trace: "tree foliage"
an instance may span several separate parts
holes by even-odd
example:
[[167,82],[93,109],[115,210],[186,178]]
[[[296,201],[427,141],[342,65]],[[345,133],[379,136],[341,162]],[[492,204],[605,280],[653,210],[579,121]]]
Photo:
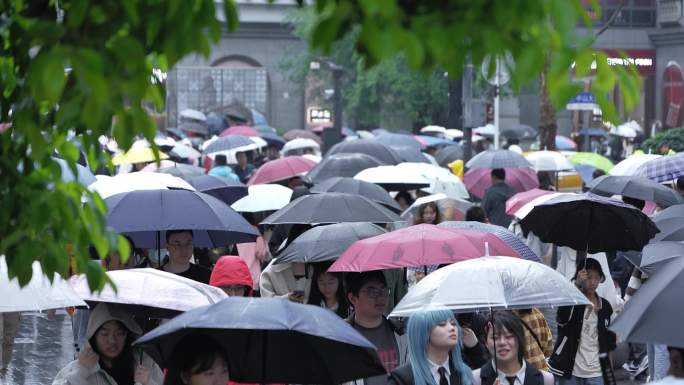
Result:
[[667,144],[670,149],[675,152],[680,152],[684,151],[684,128],[678,128],[668,129],[667,131],[661,132],[643,142],[640,147],[645,153],[659,153],[660,148],[663,144]]
[[[159,86],[150,81],[153,68],[168,69],[186,54],[196,52],[208,56],[211,43],[220,39],[223,23],[219,21],[213,0],[38,0],[32,1],[0,0],[0,88],[0,122],[11,122],[11,127],[0,134],[0,254],[6,255],[10,276],[16,276],[23,285],[30,279],[32,261],[39,260],[47,276],[52,278],[53,272],[66,273],[69,267],[69,255],[73,256],[75,272],[87,273],[91,288],[101,288],[105,281],[102,268],[89,263],[89,246],[93,245],[101,257],[114,250],[128,256],[128,244],[106,228],[104,201],[76,182],[63,182],[60,168],[52,158],[58,156],[66,160],[75,175],[77,161],[83,153],[93,171],[101,165],[111,165],[111,160],[101,149],[97,140],[100,135],[112,135],[123,149],[129,148],[136,134],[143,134],[152,144],[156,127],[141,103],[151,101],[159,108],[163,108],[163,97]],[[237,27],[237,15],[233,0],[223,0],[223,11],[229,31]]]

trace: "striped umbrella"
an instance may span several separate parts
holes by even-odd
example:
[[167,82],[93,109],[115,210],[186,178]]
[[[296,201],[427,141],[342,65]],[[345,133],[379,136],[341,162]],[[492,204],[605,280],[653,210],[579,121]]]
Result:
[[438,226],[450,229],[459,230],[469,230],[493,234],[507,244],[523,258],[531,261],[542,262],[541,258],[538,256],[512,232],[502,226],[472,221],[446,221],[438,224]]
[[648,178],[657,182],[665,182],[674,180],[680,177],[684,176],[684,153],[679,153],[675,155],[666,156],[648,161],[642,165],[635,171],[634,175]]

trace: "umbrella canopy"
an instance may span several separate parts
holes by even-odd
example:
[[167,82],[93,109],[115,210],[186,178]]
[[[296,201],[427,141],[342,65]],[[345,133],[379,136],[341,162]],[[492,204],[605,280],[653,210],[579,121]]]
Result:
[[661,155],[651,154],[634,154],[616,164],[609,172],[610,175],[633,175],[640,166],[652,160],[662,157]]
[[190,178],[198,176],[205,175],[205,170],[201,167],[178,163],[172,167],[159,168],[156,172],[170,174],[177,177],[187,180]]
[[360,222],[387,223],[401,221],[399,217],[388,209],[362,196],[343,193],[324,193],[301,196],[260,222],[264,224],[326,224],[346,222]]
[[5,256],[0,256],[0,293],[2,293],[2,299],[0,302],[0,314],[8,312],[39,311],[69,307],[82,306],[86,306],[86,304],[71,288],[68,283],[55,273],[51,282],[44,274],[38,261],[32,262],[32,277],[28,284],[23,287],[19,286],[19,281],[15,278],[10,279],[8,273],[8,268]]
[[635,171],[634,175],[648,178],[657,182],[666,182],[674,180],[684,176],[684,153],[680,153],[675,155],[666,156],[648,161],[642,165]]
[[645,246],[642,252],[642,256],[639,265],[640,270],[651,276],[672,259],[684,256],[684,243],[672,241],[662,241],[658,242],[653,242]]
[[292,195],[292,189],[276,184],[264,184],[260,185],[253,185],[248,187],[248,195],[234,202],[231,206],[236,212],[258,212],[275,211],[281,209],[289,203]]
[[584,184],[588,184],[589,183],[594,179],[593,175],[596,168],[592,166],[579,164],[574,166],[575,170],[580,176]]
[[681,304],[684,291],[684,258],[675,258],[664,266],[645,283],[638,290],[612,324],[611,329],[624,341],[661,344],[677,347],[684,348],[684,335],[681,331],[681,321],[684,317],[684,308]]
[[239,135],[249,137],[261,136],[255,128],[248,126],[240,125],[238,126],[234,126],[226,128],[219,136],[222,137],[233,135]]
[[197,135],[205,136],[208,134],[209,130],[207,125],[203,123],[189,121],[185,121],[178,124],[178,129],[179,129],[186,133],[191,133]]
[[312,149],[316,152],[320,152],[320,145],[314,140],[307,138],[295,138],[295,139],[288,141],[283,147],[281,151],[284,155],[288,155],[291,152],[295,152],[301,150],[308,149]]
[[378,358],[376,348],[349,324],[332,312],[318,306],[297,304],[277,298],[253,298],[231,297],[216,304],[191,310],[173,319],[140,338],[133,344],[145,350],[162,367],[168,367],[175,345],[184,337],[196,331],[209,336],[220,344],[227,356],[231,381],[245,383],[264,383],[337,384],[352,380],[386,373]]
[[389,165],[391,166],[379,166],[363,170],[354,176],[355,179],[361,180],[379,185],[389,191],[403,191],[416,189],[430,186],[430,180],[418,173],[412,173],[408,172],[404,169],[397,166]]
[[554,243],[561,246],[568,246],[576,250],[585,250],[590,253],[618,250],[641,250],[658,231],[654,223],[644,214],[633,206],[614,200],[589,193],[583,194],[570,194],[556,197],[534,207],[531,212],[519,222],[525,231],[531,231],[540,238],[543,242]]
[[165,237],[159,233],[169,230],[186,229],[193,230],[193,242],[195,247],[207,247],[214,248],[236,243],[253,242],[257,235],[253,227],[241,216],[224,203],[213,196],[195,191],[179,190],[139,190],[115,195],[104,200],[108,208],[106,223],[120,233],[129,235],[137,247],[150,248],[165,247]]
[[456,160],[463,159],[464,156],[462,147],[458,144],[446,146],[438,150],[435,156],[435,159],[439,165],[439,166],[446,167],[451,163]]
[[153,318],[171,318],[182,312],[218,302],[227,297],[223,290],[174,274],[151,268],[141,268],[105,272],[115,286],[115,290],[108,284],[100,293],[91,293],[86,275],[72,276],[69,280],[69,284],[80,297],[93,306],[101,302],[125,305],[131,313],[144,315]]
[[169,151],[169,155],[172,156],[183,159],[198,159],[201,157],[201,153],[192,147],[185,145],[177,144]]
[[278,253],[276,263],[301,262],[310,263],[330,261],[336,259],[350,246],[356,241],[379,235],[384,234],[385,230],[377,225],[365,222],[357,222],[355,223],[342,223],[318,226],[308,230],[296,238],[284,249]]
[[195,190],[194,187],[182,179],[169,174],[140,172],[132,172],[134,173],[120,174],[112,177],[104,176],[99,176],[97,181],[87,187],[92,191],[97,192],[104,199],[116,194],[139,190],[180,189],[191,190]]
[[204,148],[203,153],[208,154],[242,148],[248,149],[253,146],[256,147],[256,143],[247,136],[237,135],[231,135],[229,136],[219,137],[211,142]]
[[526,159],[532,164],[535,171],[554,171],[552,172],[575,169],[572,164],[564,155],[559,152],[553,151],[548,151],[538,151],[527,154]]
[[584,128],[580,130],[579,129],[578,134],[582,136],[597,137],[608,137],[608,134],[606,130],[602,128]]
[[679,204],[670,207],[657,213],[653,217],[653,219],[656,223],[660,221],[671,219],[684,217],[684,204]]
[[267,142],[268,145],[271,146],[275,147],[278,149],[282,149],[285,144],[286,144],[286,140],[274,133],[259,133],[259,137]]
[[524,204],[517,210],[512,213],[516,218],[521,219],[525,218],[536,206],[544,203],[556,197],[570,195],[574,195],[574,193],[565,193],[551,192],[550,194],[540,195]]
[[505,138],[512,139],[527,139],[536,137],[538,134],[538,130],[528,125],[522,124],[518,124],[516,125],[510,126],[501,130],[501,136]]
[[535,188],[530,190],[518,193],[514,195],[506,201],[506,213],[510,215],[514,215],[517,211],[525,205],[538,197],[550,194],[553,192],[547,190],[543,190]]
[[90,169],[77,163],[76,165],[77,175],[75,176],[71,169],[70,169],[66,160],[60,158],[52,157],[53,161],[57,162],[61,170],[61,180],[64,182],[68,182],[77,181],[84,186],[88,186],[97,181],[94,174],[90,170]]
[[610,134],[626,138],[634,138],[637,136],[637,132],[634,128],[629,125],[625,124],[622,124],[616,127],[613,126],[610,131]]
[[241,183],[225,177],[206,175],[201,175],[187,179],[189,184],[193,186],[196,190],[213,196],[229,205],[244,197],[248,194],[247,186]]
[[[539,183],[536,172],[530,168],[505,168],[506,176],[505,182],[514,189],[519,192],[527,191],[539,187]],[[488,188],[492,186],[491,177],[491,169],[483,168],[476,168],[468,171],[464,176],[464,182],[467,189],[470,193],[477,197],[482,198]]]
[[586,165],[594,167],[602,170],[607,173],[613,168],[613,163],[607,158],[599,154],[591,152],[579,152],[570,156],[568,159],[572,164],[577,165]]
[[405,317],[433,306],[444,306],[455,312],[473,312],[478,311],[557,307],[590,304],[589,300],[564,276],[544,264],[527,260],[502,256],[490,256],[457,263],[440,269],[430,274],[420,281],[408,292],[394,309],[389,317]]
[[491,224],[472,221],[446,221],[439,224],[437,226],[452,229],[461,230],[463,229],[477,231],[494,234],[496,236],[512,248],[520,256],[525,259],[538,262],[542,262],[541,258],[538,256],[512,232],[501,226]]
[[300,156],[293,155],[269,161],[265,163],[254,172],[247,185],[262,184],[285,180],[294,177],[303,175],[312,169],[317,164],[314,162]]
[[420,149],[413,146],[396,146],[388,146],[393,150],[394,150],[403,162],[430,163],[429,159],[420,151]]
[[410,223],[414,223],[418,211],[420,206],[429,202],[434,202],[438,208],[441,220],[464,220],[468,209],[474,205],[464,199],[452,198],[442,193],[438,193],[418,198],[401,214],[401,218]]
[[649,179],[637,176],[621,176],[605,175],[595,179],[590,183],[587,186],[593,193],[606,196],[617,195],[654,202],[659,206],[663,208],[682,203],[682,197],[675,191]]
[[336,261],[328,270],[335,272],[356,272],[419,266],[447,264],[488,255],[488,251],[514,256],[519,256],[513,249],[495,235],[477,231],[448,229],[429,224],[419,224],[355,242]]
[[663,218],[656,215],[653,220],[660,232],[654,237],[653,241],[684,241],[684,222],[681,217],[679,218]]
[[322,142],[321,138],[318,135],[311,131],[298,129],[293,129],[295,130],[290,130],[286,132],[283,136],[284,139],[289,141],[298,138],[303,138],[310,139],[317,142],[320,145]]
[[465,185],[460,178],[452,173],[448,169],[435,165],[410,162],[406,162],[395,166],[403,172],[405,176],[414,175],[421,176],[425,178],[430,182],[430,186],[421,189],[431,194],[443,193],[449,197],[454,198],[461,198],[465,199],[470,197]]
[[334,177],[326,180],[316,185],[309,190],[313,193],[338,192],[343,193],[356,194],[367,198],[373,201],[396,211],[400,210],[398,203],[390,196],[386,190],[376,184],[356,179],[345,177]]
[[434,147],[447,146],[455,143],[451,140],[438,137],[426,135],[413,135],[414,138],[420,143],[422,147]]
[[420,150],[421,148],[421,144],[414,137],[410,135],[390,133],[382,133],[374,138],[375,141],[382,144],[387,146],[410,147]]
[[444,135],[447,133],[447,129],[445,127],[434,125],[427,125],[429,126],[425,126],[420,129],[420,132],[426,134],[439,134]]
[[557,135],[555,138],[555,144],[557,149],[560,150],[573,150],[577,149],[577,143],[568,137]]
[[[152,148],[146,147],[138,147],[136,148],[132,148],[128,151],[124,153],[120,153],[116,155],[112,158],[112,162],[114,165],[131,164],[154,162],[157,160],[154,155]],[[169,159],[169,156],[159,151],[159,160]]]
[[162,168],[175,167],[178,163],[171,160],[163,160],[158,163],[154,162],[148,164],[139,171],[143,172],[155,172]]
[[466,167],[470,169],[481,168],[493,169],[498,168],[531,168],[533,167],[531,163],[521,155],[509,150],[487,150],[489,151],[484,151],[476,155],[466,163]]
[[333,177],[353,177],[362,171],[366,169],[383,165],[384,163],[374,157],[364,154],[354,154],[343,153],[327,156],[311,170],[307,173],[306,177],[314,183],[319,183]]
[[202,112],[194,109],[183,109],[179,114],[181,118],[187,118],[202,121],[206,121],[207,119],[206,115]]
[[356,153],[365,154],[376,158],[385,164],[394,165],[402,162],[401,157],[393,150],[389,147],[370,139],[357,139],[355,140],[344,141],[336,144],[329,150],[327,155],[333,155],[343,153]]

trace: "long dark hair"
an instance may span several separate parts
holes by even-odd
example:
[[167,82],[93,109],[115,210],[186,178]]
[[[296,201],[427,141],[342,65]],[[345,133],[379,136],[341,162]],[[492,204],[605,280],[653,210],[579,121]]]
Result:
[[338,308],[336,312],[340,317],[345,318],[349,316],[349,304],[345,294],[344,283],[343,277],[341,273],[326,272],[332,263],[318,263],[314,265],[314,270],[312,278],[308,304],[319,306],[324,299],[322,294],[318,286],[317,281],[320,276],[325,273],[333,275],[338,281],[338,286],[336,296],[338,304]]
[[[112,360],[112,366],[110,368],[103,364],[102,359],[100,359],[100,367],[119,384],[134,384],[135,359],[132,346],[134,338],[133,333],[122,323],[120,321],[114,320],[119,326],[119,327],[127,332],[126,338],[122,352]],[[102,354],[99,350],[96,342],[97,334],[104,324],[97,329],[97,330],[90,339],[89,342],[93,350],[100,356],[102,356]]]
[[414,220],[414,225],[425,223],[423,221],[423,215],[426,208],[431,207],[435,212],[435,221],[431,224],[437,224],[441,222],[441,214],[439,208],[435,202],[426,202],[428,203],[421,204],[418,209],[416,216]]
[[216,359],[220,357],[228,364],[228,358],[225,352],[219,344],[212,338],[206,335],[199,333],[191,333],[183,338],[180,342],[176,344],[167,373],[165,377],[163,385],[185,385],[184,376],[190,376],[204,372],[212,368]]

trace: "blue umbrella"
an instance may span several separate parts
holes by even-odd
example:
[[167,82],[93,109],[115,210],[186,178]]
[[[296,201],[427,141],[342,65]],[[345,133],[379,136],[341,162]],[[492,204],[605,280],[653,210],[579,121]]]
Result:
[[261,132],[260,131],[259,136],[266,141],[269,145],[277,147],[278,149],[282,149],[286,142],[286,140],[285,140],[276,134],[272,133]]
[[105,200],[108,210],[106,223],[120,233],[130,236],[137,248],[165,248],[165,237],[160,233],[169,230],[187,229],[193,230],[193,242],[195,247],[206,247],[215,248],[236,243],[253,242],[257,235],[256,230],[240,215],[223,202],[213,196],[199,192],[184,190],[138,190],[111,196]]
[[203,152],[204,154],[208,154],[222,151],[226,151],[237,148],[247,146],[254,146],[255,142],[245,136],[239,135],[230,135],[228,136],[220,137],[206,147]]
[[538,256],[512,232],[502,226],[472,221],[446,221],[439,224],[438,226],[447,228],[458,229],[467,229],[484,232],[491,233],[498,237],[507,244],[521,256],[525,259],[538,262],[542,262],[541,258]]
[[181,339],[189,335],[201,334],[213,339],[221,345],[227,356],[231,381],[243,383],[262,383],[337,384],[361,378],[385,374],[385,370],[379,360],[375,346],[346,322],[331,311],[317,306],[297,304],[286,300],[274,298],[258,298],[230,297],[216,304],[193,309],[180,315],[143,336],[134,343],[145,351],[162,367],[168,367],[175,347]]
[[593,174],[596,169],[595,167],[587,165],[581,164],[575,164],[574,167],[577,172],[580,176],[585,184],[589,184],[594,178],[593,179]]
[[248,190],[247,186],[240,182],[235,181],[229,178],[217,176],[205,175],[193,177],[187,180],[196,190],[213,196],[219,199],[228,205],[230,205],[243,197],[248,196]]
[[635,171],[634,175],[648,178],[656,182],[666,182],[674,180],[684,176],[684,153],[679,153],[675,155],[665,156],[651,160],[642,165]]
[[427,135],[413,135],[427,146],[431,146],[435,147],[442,146],[452,145],[456,143],[451,140],[431,136]]
[[267,119],[266,118],[263,114],[258,111],[254,109],[250,109],[252,114],[252,121],[253,125],[268,125]]

